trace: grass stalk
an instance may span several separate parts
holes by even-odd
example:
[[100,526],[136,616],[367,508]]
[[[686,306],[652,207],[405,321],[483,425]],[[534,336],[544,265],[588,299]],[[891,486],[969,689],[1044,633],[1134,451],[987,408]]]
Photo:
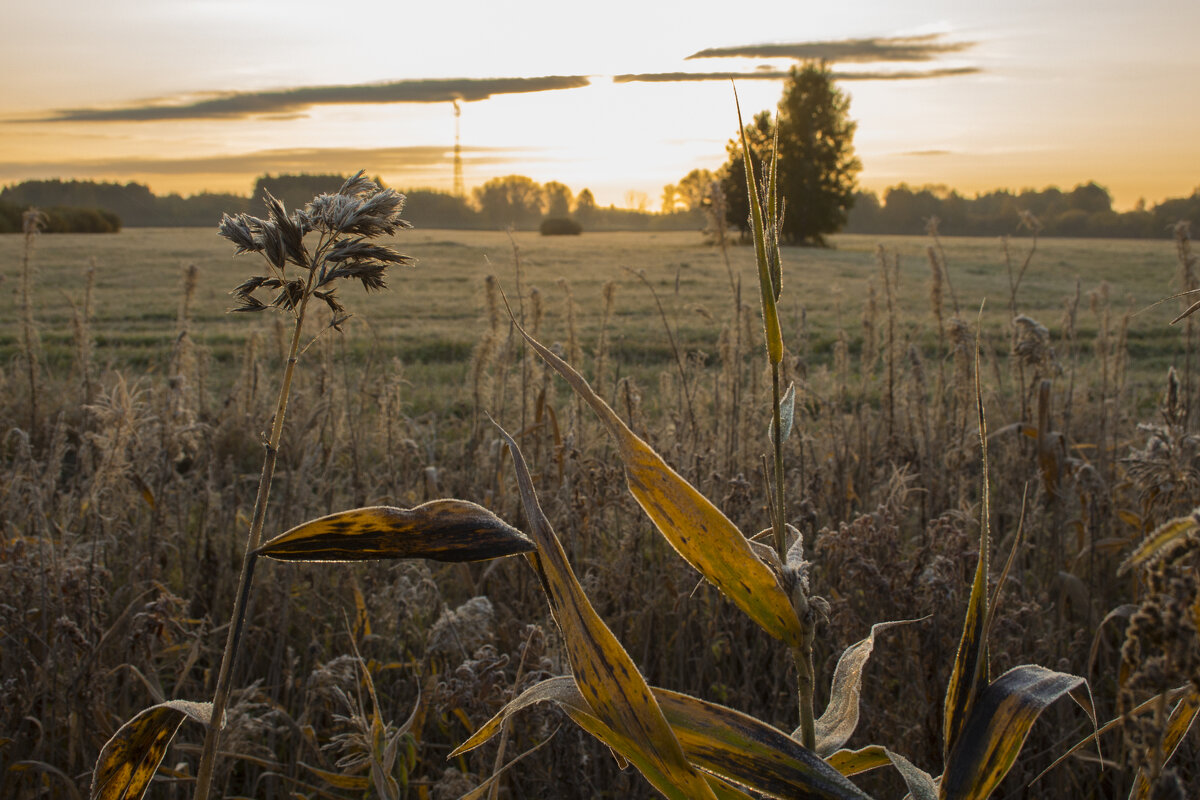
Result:
[[40,369],[39,349],[40,345],[33,313],[33,278],[32,255],[36,238],[45,222],[45,217],[39,210],[31,208],[22,214],[23,241],[20,300],[22,331],[22,345],[29,387],[29,434],[32,438],[37,436],[38,400],[38,377]]

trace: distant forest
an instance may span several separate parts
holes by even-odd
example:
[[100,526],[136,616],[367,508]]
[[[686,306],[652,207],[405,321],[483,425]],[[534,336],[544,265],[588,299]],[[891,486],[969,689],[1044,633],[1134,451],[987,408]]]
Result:
[[[1092,181],[1067,191],[1051,188],[1014,193],[1002,190],[966,197],[944,187],[910,187],[903,184],[887,189],[881,197],[872,192],[857,192],[845,232],[868,234],[923,234],[934,217],[941,235],[1004,235],[1035,227],[1045,236],[1132,238],[1168,238],[1175,223],[1185,219],[1200,229],[1200,187],[1192,195],[1125,212],[1114,211],[1108,190]],[[291,208],[301,207],[317,193],[336,191],[345,178],[338,175],[282,175],[259,177],[251,196],[211,193],[157,196],[145,185],[53,180],[27,181],[0,189],[0,232],[20,231],[21,210],[33,206],[50,212],[48,230],[113,231],[122,227],[216,226],[223,213],[259,213],[262,193],[268,190]],[[588,188],[576,194],[559,182],[539,184],[524,176],[497,177],[476,188],[468,198],[430,189],[403,189],[408,198],[404,217],[420,228],[499,229],[510,225],[520,230],[537,230],[543,219],[572,217],[587,231],[636,230],[700,230],[706,227],[706,192],[682,190],[710,174],[698,170],[667,191],[661,212],[597,206]]]

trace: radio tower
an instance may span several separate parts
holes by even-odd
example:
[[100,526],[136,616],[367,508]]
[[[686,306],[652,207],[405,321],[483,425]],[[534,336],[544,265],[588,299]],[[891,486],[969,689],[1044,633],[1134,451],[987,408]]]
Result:
[[453,164],[453,195],[460,198],[464,196],[463,168],[462,164],[460,138],[460,121],[461,111],[459,102],[456,98],[453,103],[455,122],[455,140]]

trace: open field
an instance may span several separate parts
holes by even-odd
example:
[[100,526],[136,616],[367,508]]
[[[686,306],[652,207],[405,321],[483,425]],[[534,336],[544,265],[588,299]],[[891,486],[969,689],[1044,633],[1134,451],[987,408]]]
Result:
[[[1193,348],[1178,300],[1129,316],[1178,290],[1180,265],[1172,242],[1042,240],[1015,297],[1016,311],[1040,323],[1013,327],[1006,255],[999,240],[945,239],[940,301],[932,301],[929,238],[837,236],[832,250],[784,249],[783,380],[797,385],[795,428],[784,452],[785,516],[803,537],[813,596],[824,598],[814,645],[817,709],[824,706],[838,655],[883,620],[927,619],[882,633],[863,676],[861,720],[847,747],[885,744],[936,776],[943,766],[943,704],[977,564],[983,487],[972,356],[977,319],[983,324],[980,384],[989,426],[991,590],[1003,589],[991,629],[992,673],[1031,663],[1087,678],[1102,722],[1165,689],[1200,684],[1200,636],[1185,610],[1200,606],[1192,548],[1175,571],[1117,572],[1143,536],[1200,501],[1200,424]],[[722,253],[693,234],[586,234],[578,238],[412,230],[391,241],[419,263],[389,272],[389,290],[368,296],[348,281],[338,293],[354,316],[341,337],[326,334],[300,356],[264,529],[268,537],[325,514],[372,504],[411,506],[445,495],[478,502],[522,530],[528,527],[507,454],[485,411],[514,434],[531,465],[533,485],[587,596],[649,682],[745,711],[788,733],[796,727],[796,674],[789,653],[686,564],[633,503],[609,432],[512,332],[485,280],[494,274],[529,329],[576,364],[623,420],[747,534],[767,528],[769,376],[764,370],[757,278],[751,247],[728,252],[743,293],[739,312]],[[32,326],[21,311],[23,237],[0,236],[0,274],[11,301],[0,327],[0,793],[18,800],[85,793],[99,748],[125,720],[163,698],[212,698],[288,335],[283,314],[229,314],[229,289],[261,270],[257,256],[238,257],[213,231],[132,229],[113,236],[39,236],[32,254]],[[475,565],[409,561],[347,565],[263,562],[256,573],[215,786],[227,797],[352,799],[364,796],[373,735],[391,741],[396,797],[453,800],[497,769],[496,743],[448,760],[446,755],[522,690],[571,666],[538,578],[518,557]],[[1080,710],[1061,700],[1043,714],[997,797],[1125,797],[1168,722],[1152,715],[1104,738],[1105,770],[1090,747],[1026,789],[1027,783],[1093,727]],[[502,777],[500,797],[652,797],[653,788],[557,710],[538,704],[510,720],[505,760],[545,742]],[[183,725],[151,795],[189,798],[202,737],[191,723]],[[902,797],[901,780],[889,767],[853,778],[875,798]],[[1194,731],[1173,760],[1185,787],[1200,781]],[[654,297],[629,269],[645,271],[677,344],[673,349]],[[1031,242],[1014,237],[1010,257],[1018,270]],[[85,313],[86,269],[95,262],[92,313]]]
[[[666,363],[673,357],[651,294],[626,268],[644,271],[660,297],[683,348],[714,354],[719,326],[731,306],[730,279],[721,252],[690,233],[602,233],[573,237],[544,237],[531,233],[412,230],[395,237],[394,246],[419,260],[414,268],[393,272],[392,291],[354,299],[355,318],[347,327],[347,346],[356,351],[375,346],[382,357],[399,357],[423,380],[460,382],[472,348],[484,331],[483,278],[493,273],[509,293],[517,286],[512,243],[519,249],[522,289],[539,288],[545,310],[544,331],[552,341],[565,335],[565,279],[578,307],[577,326],[585,347],[594,347],[601,324],[602,286],[611,281],[618,285],[611,333],[613,356],[628,368]],[[272,340],[272,320],[230,315],[229,291],[257,266],[249,258],[235,259],[213,229],[130,229],[115,235],[50,235],[38,239],[36,314],[50,362],[62,364],[70,355],[71,302],[81,300],[87,266],[96,266],[95,332],[99,362],[145,368],[162,364],[176,321],[182,267],[193,264],[200,270],[193,309],[193,336],[212,353],[218,371],[232,364],[252,330]],[[840,235],[829,250],[785,248],[787,295],[782,309],[789,334],[799,332],[801,311],[806,312],[810,345],[817,361],[828,361],[838,327],[845,327],[855,350],[862,345],[860,320],[870,285],[883,292],[876,250],[880,245],[900,258],[897,300],[911,329],[929,319],[929,238]],[[1106,282],[1117,313],[1140,310],[1173,292],[1178,266],[1173,242],[1051,239],[1040,241],[1020,288],[1019,310],[1047,326],[1056,337],[1061,333],[1063,308],[1079,286],[1084,296],[1077,326],[1081,339],[1095,334],[1096,320],[1087,312],[1087,294]],[[989,238],[943,239],[949,276],[963,314],[973,319],[984,300],[984,328],[995,332],[1008,324],[1009,288],[1003,241]],[[1156,382],[1175,357],[1179,336],[1165,324],[1178,311],[1174,302],[1130,320],[1131,390]],[[757,305],[752,247],[731,248],[732,271],[743,280],[743,303]],[[0,236],[0,260],[8,288],[15,290],[22,246],[20,235]],[[11,357],[18,337],[16,313],[0,320],[0,356]],[[1030,247],[1028,236],[1008,242],[1014,270],[1019,268]],[[362,294],[349,286],[344,294]]]

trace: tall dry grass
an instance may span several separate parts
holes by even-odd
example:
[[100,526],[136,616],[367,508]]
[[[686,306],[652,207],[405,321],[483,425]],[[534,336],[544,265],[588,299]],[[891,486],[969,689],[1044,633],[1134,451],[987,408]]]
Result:
[[[270,328],[250,341],[228,386],[206,380],[198,333],[188,317],[186,275],[174,342],[146,376],[109,370],[89,340],[83,301],[71,370],[6,368],[0,397],[0,573],[6,596],[0,603],[0,797],[84,796],[98,750],[120,724],[151,703],[213,693],[241,555],[240,533],[252,516],[262,427],[275,401],[269,383],[287,352]],[[514,433],[534,466],[534,485],[592,602],[650,681],[741,709],[788,731],[795,727],[795,680],[778,648],[646,530],[596,422],[522,347],[494,301],[481,303],[480,344],[468,383],[449,393],[443,412],[410,415],[402,369],[382,349],[368,370],[347,374],[333,338],[317,344],[293,390],[266,532],[358,504],[416,505],[436,494],[476,499],[510,521],[523,518],[499,437],[480,416],[486,410]],[[876,296],[864,299],[861,321],[838,332],[830,353],[786,350],[780,378],[796,384],[795,425],[783,457],[789,521],[804,535],[813,568],[810,591],[830,603],[814,643],[815,706],[823,707],[837,656],[881,619],[932,618],[886,633],[866,670],[857,742],[902,743],[911,762],[933,770],[942,758],[940,693],[949,676],[976,560],[981,464],[972,411],[973,297],[945,303],[954,269],[933,241],[929,314],[910,318],[887,301],[900,276],[883,253]],[[1032,319],[982,343],[984,396],[990,415],[991,524],[1000,554],[1017,547],[991,633],[997,670],[1031,661],[1089,678],[1101,719],[1115,718],[1162,691],[1194,680],[1188,552],[1174,553],[1148,572],[1116,570],[1144,536],[1197,504],[1200,447],[1187,399],[1187,330],[1177,376],[1165,377],[1161,408],[1148,413],[1134,405],[1127,386],[1126,309],[1101,289],[1089,295],[1064,285],[1065,324],[1050,330]],[[566,654],[535,577],[505,562],[475,566],[406,562],[338,572],[299,563],[263,574],[245,616],[248,648],[236,668],[215,787],[226,796],[363,796],[373,773],[387,772],[403,797],[456,797],[496,770],[494,745],[446,761],[445,755],[523,689],[566,670]],[[604,319],[598,340],[544,328],[619,414],[745,531],[760,529],[771,465],[763,461],[772,382],[748,344],[760,335],[734,284],[731,306],[714,325],[710,362],[684,357],[664,371],[667,390],[635,384],[610,349],[619,287],[606,287],[604,307],[574,311]],[[650,786],[550,707],[535,707],[508,725],[508,754],[540,748],[503,774],[501,791],[515,797],[650,796]],[[1197,785],[1194,732],[1165,767],[1159,754],[1172,707],[1153,706],[1121,735],[1105,734],[1103,771],[1092,757],[1074,756],[1034,783],[1030,796],[1126,797],[1141,766],[1165,787]],[[1014,796],[1059,754],[1091,731],[1080,714],[1048,710],[997,796]],[[160,774],[155,796],[189,797],[200,739],[185,725]],[[855,780],[878,797],[897,793],[896,773],[876,772]],[[1076,330],[1083,312],[1095,318],[1098,333],[1090,343]],[[529,325],[538,320],[532,287],[521,287]],[[678,402],[690,386],[693,416]]]

